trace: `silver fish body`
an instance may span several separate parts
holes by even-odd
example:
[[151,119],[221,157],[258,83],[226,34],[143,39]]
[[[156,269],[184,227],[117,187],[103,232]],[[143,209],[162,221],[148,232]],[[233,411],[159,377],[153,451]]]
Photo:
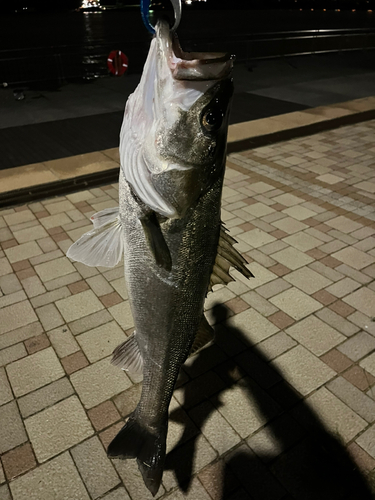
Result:
[[[158,22],[139,86],[127,101],[120,137],[121,171],[119,185],[119,217],[112,208],[94,216],[94,230],[81,237],[68,251],[68,257],[92,265],[114,265],[124,251],[125,275],[136,334],[115,350],[113,362],[125,369],[143,370],[143,385],[140,401],[125,425],[108,447],[109,457],[136,458],[146,486],[154,496],[159,488],[163,471],[168,423],[168,409],[179,370],[191,351],[206,342],[212,333],[203,314],[204,301],[211,284],[229,281],[228,266],[233,265],[249,276],[243,260],[231,250],[232,241],[221,227],[220,206],[226,158],[226,142],[229,110],[233,89],[231,77],[232,59],[228,54],[184,54],[166,22]],[[114,252],[112,235],[121,240]]]
[[[143,76],[154,80],[142,82],[128,102],[121,134],[120,150],[122,170],[120,177],[120,217],[123,229],[125,265],[125,275],[136,331],[135,338],[143,363],[143,384],[141,397],[138,405],[126,424],[108,447],[109,456],[127,458],[136,457],[146,485],[152,493],[156,494],[161,480],[165,455],[168,420],[168,409],[179,370],[190,352],[200,325],[205,325],[203,306],[216,256],[220,232],[220,206],[224,172],[229,108],[233,90],[230,74],[232,66],[231,58],[219,54],[216,59],[204,57],[189,61],[180,57],[180,69],[167,25],[159,23]],[[133,125],[143,112],[148,134],[144,135],[145,124]],[[144,109],[152,103],[152,110]],[[183,94],[190,93],[190,99]]]

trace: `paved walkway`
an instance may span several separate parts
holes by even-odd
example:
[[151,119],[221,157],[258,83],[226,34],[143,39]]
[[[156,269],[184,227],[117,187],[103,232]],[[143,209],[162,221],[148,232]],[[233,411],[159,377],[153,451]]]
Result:
[[[207,296],[207,315],[217,332],[217,343],[187,361],[172,399],[166,472],[157,498],[203,500],[345,500],[371,499],[365,478],[375,483],[375,153],[375,120],[231,155],[228,160],[222,217],[256,277],[248,282],[241,278]],[[92,226],[88,219],[94,212],[117,205],[117,185],[110,185],[0,211],[0,459],[0,498],[18,500],[145,500],[150,499],[134,461],[109,461],[104,449],[134,408],[140,393],[140,383],[108,363],[113,350],[133,329],[121,263],[116,269],[88,268],[65,257],[68,246]]]

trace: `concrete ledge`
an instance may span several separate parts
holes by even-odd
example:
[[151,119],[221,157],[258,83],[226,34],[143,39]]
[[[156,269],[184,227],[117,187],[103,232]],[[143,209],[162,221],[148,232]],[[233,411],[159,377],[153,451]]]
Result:
[[[117,147],[112,149],[24,166],[0,171],[0,207],[10,206],[64,193],[71,192],[93,186],[117,181],[120,161]],[[228,138],[228,153],[237,152],[289,139],[313,134],[322,131],[369,120],[375,118],[375,96],[342,103],[315,108],[257,120],[235,124],[229,127]]]

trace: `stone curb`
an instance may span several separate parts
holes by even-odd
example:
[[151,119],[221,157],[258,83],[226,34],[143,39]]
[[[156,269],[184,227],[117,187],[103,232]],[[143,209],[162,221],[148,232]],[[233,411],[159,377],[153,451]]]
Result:
[[[117,148],[34,164],[0,171],[0,208],[21,204],[51,196],[56,196],[108,183],[117,182],[119,166],[119,156]],[[370,120],[375,118],[375,96],[342,103],[314,108],[267,118],[231,125],[228,132],[228,153],[243,151],[282,141],[313,134],[323,131]]]

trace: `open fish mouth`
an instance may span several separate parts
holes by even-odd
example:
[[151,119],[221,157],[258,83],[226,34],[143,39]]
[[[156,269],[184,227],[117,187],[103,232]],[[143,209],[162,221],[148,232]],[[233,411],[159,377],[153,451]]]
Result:
[[162,44],[172,76],[176,80],[217,80],[225,78],[231,73],[233,64],[234,56],[229,53],[188,52],[182,50],[177,34],[170,31],[169,26],[164,23],[158,23],[156,30],[157,34]]

